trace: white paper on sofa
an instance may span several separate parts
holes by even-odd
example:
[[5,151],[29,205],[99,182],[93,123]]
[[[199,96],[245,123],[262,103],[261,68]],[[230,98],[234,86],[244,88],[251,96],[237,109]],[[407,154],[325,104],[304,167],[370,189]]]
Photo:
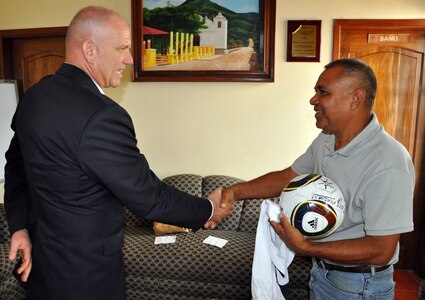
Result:
[[211,236],[208,236],[203,242],[203,243],[219,247],[219,248],[223,248],[228,241],[224,239]]
[[175,243],[176,241],[176,236],[174,235],[169,235],[167,236],[159,236],[155,238],[154,244],[166,244]]

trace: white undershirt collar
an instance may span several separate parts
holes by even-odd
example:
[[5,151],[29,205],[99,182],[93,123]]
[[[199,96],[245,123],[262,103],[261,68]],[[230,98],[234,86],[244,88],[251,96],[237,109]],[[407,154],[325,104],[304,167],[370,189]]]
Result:
[[92,80],[93,81],[100,92],[101,94],[105,95],[104,91],[102,89],[97,83],[94,79],[91,78]]

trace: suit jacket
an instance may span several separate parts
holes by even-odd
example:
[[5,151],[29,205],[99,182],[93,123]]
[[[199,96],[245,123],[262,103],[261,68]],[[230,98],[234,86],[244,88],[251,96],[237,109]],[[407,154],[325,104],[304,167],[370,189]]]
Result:
[[12,126],[16,133],[6,156],[7,160],[5,171],[5,201],[7,217],[11,232],[28,227],[33,241],[33,268],[29,279],[30,299],[72,299],[76,300],[91,299],[124,299],[124,273],[122,252],[123,240],[124,210],[125,206],[142,218],[198,229],[208,220],[212,211],[211,203],[206,199],[194,197],[179,191],[163,183],[150,169],[148,163],[137,147],[137,141],[130,116],[122,107],[100,92],[92,80],[81,69],[69,64],[63,64],[54,76],[41,81],[28,91],[20,102]]

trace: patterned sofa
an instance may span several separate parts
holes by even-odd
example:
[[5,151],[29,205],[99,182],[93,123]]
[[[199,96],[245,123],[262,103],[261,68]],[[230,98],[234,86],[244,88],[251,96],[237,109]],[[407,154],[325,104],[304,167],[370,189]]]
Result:
[[8,261],[9,241],[9,233],[5,216],[4,207],[3,203],[0,203],[0,300],[19,300],[24,299],[25,295],[25,291],[19,286],[16,280],[12,275],[12,271],[15,265],[15,263]]
[[[155,238],[152,228],[152,222],[140,219],[127,210],[126,219],[124,250],[126,285],[126,300],[134,300],[145,299],[154,300],[162,300],[173,299],[185,300],[206,299],[251,299],[250,285],[251,277],[251,269],[255,240],[255,234],[261,200],[238,201],[235,209],[215,230],[200,230],[194,233],[182,233],[176,234],[176,242],[172,244],[154,244]],[[235,178],[221,175],[204,177],[186,174],[166,177],[163,181],[179,189],[192,194],[205,197],[218,186],[225,187],[240,181]],[[7,238],[8,234],[5,225],[3,207],[1,204],[2,214],[0,224],[1,241],[0,256],[0,295],[7,295],[6,299],[23,299],[24,293],[10,274],[14,264],[7,262]],[[308,282],[310,274],[311,262],[309,258],[296,257],[289,268],[288,299],[308,299]],[[227,244],[221,248],[202,243],[208,236],[212,236],[228,240]]]

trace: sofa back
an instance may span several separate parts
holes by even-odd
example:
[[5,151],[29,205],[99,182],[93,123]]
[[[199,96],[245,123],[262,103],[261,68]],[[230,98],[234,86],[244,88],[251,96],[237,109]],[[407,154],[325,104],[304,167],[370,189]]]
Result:
[[[230,176],[215,175],[203,177],[197,175],[185,174],[184,176],[176,175],[168,177],[163,180],[164,182],[177,188],[178,189],[183,190],[185,188],[188,177],[192,179],[197,178],[197,181],[200,181],[201,189],[201,193],[200,197],[207,198],[209,194],[219,187],[225,188],[236,183],[241,182],[241,180]],[[243,202],[237,202],[234,209],[229,216],[226,217],[222,222],[218,224],[217,229],[224,230],[229,230],[234,231],[238,230],[242,213],[243,207]]]
[[[163,179],[164,182],[178,189],[193,195],[206,198],[212,191],[218,187],[225,188],[229,186],[243,181],[233,177],[222,175],[215,175],[203,177],[199,175],[187,174],[180,174],[171,176]],[[218,224],[217,229],[224,230],[251,232],[255,232],[259,216],[261,199],[249,200],[237,201],[234,210],[222,222]],[[4,243],[9,241],[9,235],[8,228],[5,216],[4,204],[0,202],[0,243]],[[147,220],[141,219],[136,216],[126,209],[126,226],[135,226],[152,227],[152,222]],[[276,199],[271,199],[275,201]]]
[[[203,177],[199,175],[189,174],[180,174],[167,177],[163,179],[164,182],[180,190],[199,197],[207,198],[210,193],[218,187],[226,188],[227,187],[237,183],[242,182],[242,180],[234,177],[222,175],[214,175]],[[235,204],[235,208],[222,222],[218,224],[217,229],[234,231],[255,232],[260,212],[260,206],[262,199],[256,199],[254,200],[247,200],[237,201]],[[126,213],[126,226],[152,226],[152,223],[148,221],[140,219],[127,210]]]

